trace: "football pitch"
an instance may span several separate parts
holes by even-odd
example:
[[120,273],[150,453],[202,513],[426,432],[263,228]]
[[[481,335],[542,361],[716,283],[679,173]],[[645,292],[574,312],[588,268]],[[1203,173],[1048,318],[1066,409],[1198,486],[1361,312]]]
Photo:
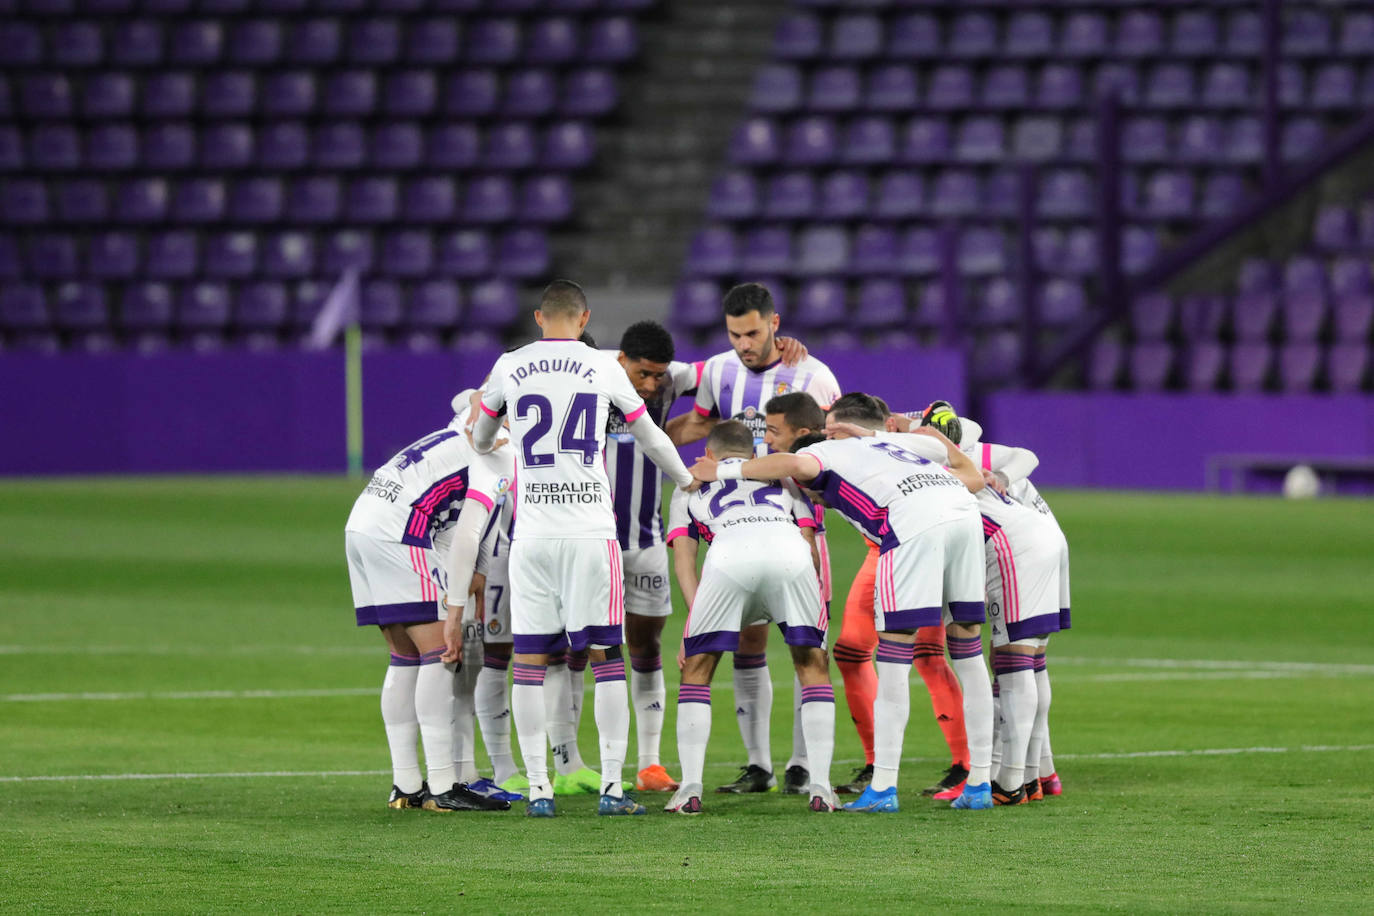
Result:
[[[1374,503],[1048,491],[1072,549],[1075,629],[1051,641],[1052,743],[1065,794],[1029,806],[960,813],[918,795],[949,763],[916,673],[897,815],[811,814],[799,796],[707,796],[700,818],[662,814],[664,795],[646,794],[647,818],[598,819],[593,798],[560,799],[558,819],[530,822],[519,805],[504,814],[440,814],[386,809],[389,763],[377,702],[386,660],[378,633],[353,627],[341,528],[360,485],[338,478],[182,478],[135,480],[3,481],[0,496],[0,912],[619,912],[904,912],[928,909],[1165,912],[1370,912],[1374,896]],[[706,784],[729,782],[744,758],[730,703],[728,662],[718,676]],[[780,772],[790,746],[791,674],[777,639],[770,655],[775,691],[773,755]],[[861,556],[856,535],[843,523],[832,525],[835,578],[841,595]],[[663,761],[676,774],[674,715],[677,612],[665,634],[669,697]],[[841,699],[833,780],[842,783],[863,756]],[[589,703],[580,746],[591,761],[597,746]]]

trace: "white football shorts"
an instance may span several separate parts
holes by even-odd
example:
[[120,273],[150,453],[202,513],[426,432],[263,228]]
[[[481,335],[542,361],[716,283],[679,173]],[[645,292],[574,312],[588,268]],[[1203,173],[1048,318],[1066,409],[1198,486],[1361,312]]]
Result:
[[547,654],[570,643],[574,650],[618,646],[623,642],[624,602],[623,573],[619,543],[613,539],[538,539],[517,537],[511,546],[509,572],[514,652],[522,654]]

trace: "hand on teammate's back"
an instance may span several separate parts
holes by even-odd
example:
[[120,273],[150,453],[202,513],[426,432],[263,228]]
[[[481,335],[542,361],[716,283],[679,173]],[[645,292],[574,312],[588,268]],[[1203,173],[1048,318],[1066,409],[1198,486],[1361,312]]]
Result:
[[987,486],[1000,494],[1005,496],[1007,493],[1007,486],[1002,477],[989,469],[983,468],[982,475]]
[[910,431],[914,421],[909,417],[903,414],[890,414],[885,421],[885,426],[888,432],[906,432]]
[[850,437],[869,437],[875,434],[873,430],[851,423],[843,421],[829,423],[825,430],[828,438],[834,438],[836,433],[842,433]]
[[789,367],[796,366],[808,356],[808,349],[798,340],[793,338],[778,336],[775,341],[783,365]]
[[716,482],[717,478],[716,473],[717,465],[716,461],[702,456],[697,459],[691,469],[694,478],[698,481],[704,483]]

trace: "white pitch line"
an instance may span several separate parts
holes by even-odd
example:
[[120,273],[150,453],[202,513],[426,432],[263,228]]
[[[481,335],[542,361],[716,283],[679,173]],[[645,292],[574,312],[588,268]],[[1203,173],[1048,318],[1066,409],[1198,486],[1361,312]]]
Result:
[[[391,770],[373,770],[213,772],[209,773],[152,773],[84,774],[30,776],[0,776],[1,783],[108,781],[148,781],[216,779],[356,777],[389,775]],[[1260,754],[1315,753],[1348,753],[1374,750],[1374,744],[1344,746],[1322,745],[1302,745],[1290,747],[1272,747],[1262,746],[1235,748],[1181,749],[1127,752],[1089,753],[1055,753],[1055,759],[1089,760],[1202,757]],[[948,758],[911,757],[902,759],[904,763],[931,762]],[[855,764],[859,760],[834,760],[835,765]]]
[[1365,674],[1374,675],[1374,665],[1366,664],[1279,661],[1269,660],[1226,660],[1204,659],[1086,657],[1073,656],[1061,657],[1051,653],[1048,657],[1051,666],[1066,665],[1111,666],[1167,669],[1226,670],[1259,670],[1308,673],[1327,672],[1342,674]]
[[209,645],[152,646],[61,646],[39,645],[0,645],[0,655],[80,655],[103,656],[130,655],[161,656],[247,656],[298,655],[372,655],[380,657],[385,654],[385,647],[379,643],[375,646],[322,646],[260,645],[221,646]]
[[236,690],[99,692],[12,694],[0,695],[0,702],[124,701],[129,700],[175,700],[260,699],[339,697],[379,695],[379,687],[359,687],[353,688],[289,689],[285,690]]

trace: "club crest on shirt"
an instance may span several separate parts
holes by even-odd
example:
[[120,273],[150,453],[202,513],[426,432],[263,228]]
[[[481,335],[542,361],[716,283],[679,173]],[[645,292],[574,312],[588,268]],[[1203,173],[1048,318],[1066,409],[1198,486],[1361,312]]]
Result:
[[775,384],[774,391],[775,396],[780,396],[787,393],[791,390],[790,384],[786,382],[780,381]]

